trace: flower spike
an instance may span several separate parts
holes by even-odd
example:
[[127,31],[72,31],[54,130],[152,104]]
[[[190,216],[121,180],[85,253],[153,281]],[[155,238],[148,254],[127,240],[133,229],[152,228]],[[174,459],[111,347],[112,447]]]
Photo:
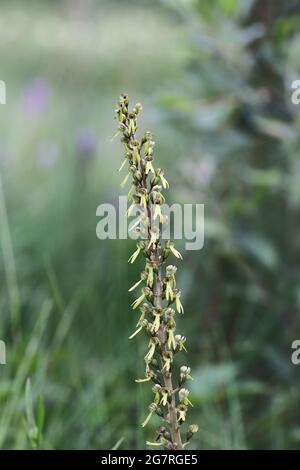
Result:
[[[191,370],[188,366],[181,366],[178,374],[173,374],[177,354],[186,349],[186,337],[176,333],[176,315],[184,311],[180,298],[181,293],[176,284],[176,267],[170,264],[166,266],[164,275],[164,267],[169,256],[173,254],[179,261],[183,257],[171,241],[166,241],[162,247],[162,226],[167,223],[167,216],[161,212],[166,199],[162,191],[170,187],[162,168],[157,168],[154,156],[155,142],[151,132],[145,132],[140,139],[137,138],[138,116],[142,108],[139,102],[130,110],[128,94],[121,94],[115,112],[124,152],[123,162],[119,170],[120,172],[128,161],[127,173],[121,184],[123,187],[130,180],[130,188],[128,194],[128,209],[126,215],[129,218],[135,208],[140,213],[130,226],[130,230],[138,234],[140,239],[133,254],[129,258],[128,262],[133,264],[141,253],[146,261],[139,279],[129,289],[129,293],[143,285],[139,295],[132,303],[132,309],[140,309],[140,316],[137,322],[135,331],[130,335],[131,340],[143,330],[148,338],[148,347],[144,357],[145,367],[144,377],[134,380],[138,383],[152,382],[153,401],[149,406],[149,412],[141,426],[146,427],[154,413],[163,419],[163,425],[157,429],[155,441],[147,441],[147,445],[161,447],[167,450],[183,451],[197,430],[197,425],[190,426],[184,434],[186,441],[183,441],[181,426],[185,423],[188,410],[192,404],[188,397],[189,391],[183,386],[187,380],[192,379]],[[179,374],[178,382],[175,386],[174,380]]]

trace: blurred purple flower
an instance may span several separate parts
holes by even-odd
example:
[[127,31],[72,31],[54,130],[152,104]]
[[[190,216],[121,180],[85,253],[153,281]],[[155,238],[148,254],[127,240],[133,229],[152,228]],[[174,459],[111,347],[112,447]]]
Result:
[[37,151],[37,161],[40,167],[45,170],[48,170],[54,166],[59,156],[59,149],[56,143],[54,142],[43,142],[39,144]]
[[34,118],[39,117],[44,114],[48,110],[51,91],[49,85],[45,79],[41,78],[36,78],[28,84],[23,93],[23,104],[25,113],[30,116]]
[[76,149],[76,153],[80,160],[89,160],[94,157],[97,149],[97,138],[94,132],[90,129],[83,129],[77,132],[75,141]]

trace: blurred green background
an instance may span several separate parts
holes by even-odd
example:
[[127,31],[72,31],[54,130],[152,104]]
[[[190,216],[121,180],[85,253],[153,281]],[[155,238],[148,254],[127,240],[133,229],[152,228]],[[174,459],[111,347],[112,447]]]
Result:
[[[6,342],[7,364],[0,367],[0,448],[19,449],[33,446],[31,403],[37,420],[42,419],[44,401],[45,422],[41,447],[47,449],[144,449],[146,439],[152,438],[156,419],[143,431],[141,427],[151,395],[148,384],[135,385],[134,379],[142,374],[145,339],[127,340],[137,320],[130,308],[128,289],[138,277],[140,262],[128,267],[127,260],[134,248],[134,241],[101,241],[96,238],[96,207],[103,202],[116,202],[119,195],[121,149],[118,139],[111,141],[116,125],[112,114],[120,92],[128,92],[133,102],[143,102],[142,127],[153,131],[157,145],[156,155],[171,184],[168,201],[205,203],[205,245],[202,251],[185,253],[178,272],[186,313],[179,323],[180,332],[187,336],[189,354],[182,363],[189,362],[193,369],[191,421],[200,425],[193,446],[198,449],[277,449],[300,448],[300,368],[291,364],[291,342],[299,337],[300,276],[299,235],[300,195],[300,105],[291,105],[291,81],[300,77],[300,4],[293,0],[240,1],[236,0],[78,1],[0,1],[0,79],[7,83],[7,104],[0,107],[0,338]],[[25,382],[30,377],[31,387],[25,400]]]

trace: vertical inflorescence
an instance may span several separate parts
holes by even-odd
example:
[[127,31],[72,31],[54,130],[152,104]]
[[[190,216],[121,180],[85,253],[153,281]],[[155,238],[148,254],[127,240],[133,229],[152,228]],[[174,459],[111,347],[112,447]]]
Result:
[[120,171],[128,164],[128,171],[121,185],[125,185],[131,179],[131,185],[128,195],[129,206],[128,215],[138,208],[139,216],[131,228],[139,231],[142,239],[138,241],[136,250],[129,259],[130,264],[134,262],[140,254],[145,258],[145,265],[139,280],[128,291],[132,291],[141,286],[140,296],[132,303],[132,309],[140,309],[140,317],[137,323],[136,330],[130,337],[130,340],[143,330],[148,338],[148,350],[144,358],[145,364],[145,377],[135,382],[152,382],[153,400],[149,407],[149,414],[141,426],[145,427],[154,413],[163,419],[163,424],[157,429],[155,441],[147,444],[162,446],[169,450],[179,450],[184,448],[198,428],[195,424],[188,427],[183,443],[182,432],[182,425],[186,420],[187,409],[192,405],[189,399],[189,391],[183,386],[187,380],[192,379],[190,367],[182,365],[176,375],[174,369],[174,357],[180,351],[185,350],[186,337],[176,333],[176,314],[183,314],[184,310],[180,299],[181,293],[176,284],[176,266],[165,264],[170,255],[183,259],[170,240],[163,241],[161,235],[163,226],[167,221],[161,208],[165,201],[162,190],[170,187],[161,168],[155,168],[153,163],[155,142],[151,133],[147,131],[139,141],[136,136],[138,115],[142,107],[138,102],[130,112],[128,96],[124,94],[120,98],[116,111],[119,132],[123,135],[121,140],[124,146],[125,155]]

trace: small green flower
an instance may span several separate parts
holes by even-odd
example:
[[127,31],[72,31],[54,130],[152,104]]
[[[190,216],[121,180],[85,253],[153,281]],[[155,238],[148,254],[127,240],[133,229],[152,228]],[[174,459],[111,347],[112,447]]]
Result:
[[149,344],[148,345],[149,349],[144,359],[145,359],[146,363],[149,363],[152,359],[155,352],[156,347],[159,343],[158,338],[154,337],[155,338],[150,338]]
[[170,250],[175,257],[179,259],[182,259],[182,256],[179,251],[175,249],[174,244],[174,243],[168,240],[165,247],[167,251]]
[[154,174],[155,172],[155,171],[152,164],[153,158],[151,155],[148,155],[146,158],[145,173],[147,176],[149,172],[150,172]]
[[155,266],[153,262],[151,261],[147,261],[146,268],[147,276],[147,280],[146,282],[147,286],[151,287],[152,288],[154,280],[154,270]]
[[132,166],[131,169],[132,174],[133,178],[135,184],[138,185],[142,180],[142,175],[139,169],[138,171],[135,166]]
[[181,424],[186,420],[186,414],[188,410],[187,406],[184,404],[182,403],[181,402],[177,408],[178,418],[178,423]]
[[175,350],[176,348],[176,343],[174,334],[175,328],[175,326],[171,325],[167,325],[166,329],[168,338],[167,342],[169,349],[171,349]]
[[138,102],[139,103],[136,103],[132,111],[133,113],[137,115],[142,109],[142,104]]
[[193,380],[193,377],[191,375],[191,368],[187,366],[181,366],[180,371],[180,378],[179,382],[181,386],[187,379]]
[[141,282],[146,281],[147,277],[148,279],[148,275],[144,270],[140,275],[141,279],[134,284],[128,291],[129,292],[133,291]]
[[146,295],[144,291],[142,291],[142,293],[139,298],[134,301],[133,302],[131,305],[133,309],[133,310],[137,308],[143,301]]
[[132,157],[133,164],[138,166],[140,163],[140,155],[138,147],[138,142],[137,145],[134,145]]
[[144,319],[147,312],[149,311],[150,307],[146,302],[141,305],[140,304],[139,310],[140,308],[141,315],[136,326],[137,328],[140,324]]
[[143,301],[146,297],[147,299],[147,300],[153,296],[153,294],[151,290],[147,287],[146,287],[142,289],[142,292],[139,298],[134,301],[133,302],[131,305],[133,309],[133,310],[137,308]]
[[142,427],[145,427],[147,425],[151,418],[153,414],[153,413],[157,411],[157,407],[158,408],[156,403],[151,403],[149,406],[149,413],[145,420],[142,424]]
[[144,208],[145,210],[147,207],[147,203],[148,197],[147,190],[144,188],[140,188],[138,192],[136,193],[138,196],[140,200],[140,206]]
[[138,256],[142,249],[142,248],[141,244],[137,244],[137,248],[135,252],[132,254],[128,260],[131,264],[134,263],[134,262]]
[[159,177],[163,187],[165,189],[169,188],[169,184],[167,180],[165,179],[164,175],[164,171],[162,169],[158,168],[157,169],[156,173],[158,177]]
[[175,310],[173,308],[169,307],[165,309],[165,314],[169,321],[169,318],[173,318],[175,314]]
[[161,322],[161,318],[163,314],[163,310],[160,308],[155,308],[154,310],[153,308],[152,315],[154,316],[154,320],[152,326],[152,332],[156,332],[155,333],[159,330]]
[[193,408],[193,405],[189,399],[188,398],[190,391],[184,388],[183,388],[178,391],[179,401],[185,404],[186,406],[191,405]]
[[161,398],[160,403],[161,404],[164,406],[166,406],[168,402],[169,396],[169,392],[167,388],[165,386],[163,389],[162,387],[160,394],[161,394]]
[[143,143],[143,144],[148,141],[153,140],[153,136],[152,132],[148,131],[144,134],[144,135],[142,139]]
[[163,221],[163,217],[161,209],[161,206],[159,204],[155,204],[154,207],[154,211],[153,220],[156,220],[157,216],[162,224]]
[[130,113],[129,117],[128,130],[129,134],[132,134],[132,136],[135,132],[137,127],[136,124],[136,118],[134,114],[135,113]]
[[138,327],[137,330],[128,338],[130,339],[134,338],[143,328],[147,328],[148,326],[148,321],[146,319],[142,319],[138,322],[137,327]]
[[152,390],[154,394],[154,402],[157,404],[159,404],[160,400],[160,393],[162,389],[161,385],[157,384],[155,384],[152,388]]
[[[155,144],[156,143],[152,140],[148,139],[145,144],[145,150],[144,150],[146,158],[147,157],[152,157]],[[155,173],[154,170],[153,173]]]
[[189,426],[188,431],[186,435],[186,439],[188,443],[195,433],[197,433],[199,428],[198,425],[194,424],[193,424]]
[[150,240],[148,245],[148,249],[152,247],[154,250],[159,238],[160,234],[159,229],[156,228],[158,227],[153,227],[150,232]]
[[176,280],[175,275],[177,271],[177,267],[172,265],[170,265],[166,267],[166,275],[167,279],[171,279],[172,281],[172,285],[175,289],[176,287]]
[[184,309],[180,300],[181,295],[181,291],[180,291],[176,289],[175,292],[175,300],[176,308],[179,314],[180,313],[184,313]]
[[173,293],[173,284],[171,280],[168,280],[166,283],[165,295],[167,300],[170,302],[172,302],[174,298]]
[[186,353],[187,351],[187,350],[184,344],[186,341],[186,337],[182,335],[179,334],[175,336],[176,345],[177,343],[179,347],[180,352],[182,350],[184,350]]
[[152,372],[149,368],[145,373],[145,377],[141,379],[135,379],[135,382],[138,383],[142,383],[147,382],[153,379],[154,375],[153,370]]
[[169,351],[164,351],[162,356],[164,364],[162,370],[166,370],[168,372],[170,371],[172,362],[173,360],[173,356],[171,352]]

